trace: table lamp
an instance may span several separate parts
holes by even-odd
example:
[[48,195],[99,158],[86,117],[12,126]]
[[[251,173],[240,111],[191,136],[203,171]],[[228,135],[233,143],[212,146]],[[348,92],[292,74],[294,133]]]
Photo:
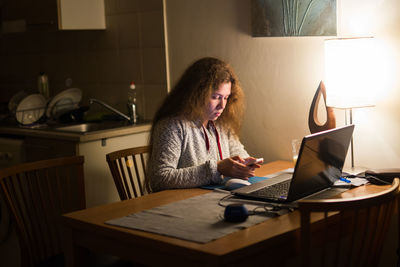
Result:
[[[358,108],[362,108],[375,106],[374,99],[374,93],[377,85],[374,79],[376,76],[374,69],[374,58],[376,55],[374,45],[374,38],[370,37],[361,37],[357,38],[343,38],[329,39],[325,40],[325,79],[327,99],[327,106],[334,108],[345,110],[345,124],[353,124],[353,109]],[[354,170],[354,146],[352,137],[351,142],[351,166]]]

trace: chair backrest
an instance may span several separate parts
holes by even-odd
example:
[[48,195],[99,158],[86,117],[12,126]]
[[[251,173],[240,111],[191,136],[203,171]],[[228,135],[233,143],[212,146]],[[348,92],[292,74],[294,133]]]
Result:
[[142,196],[148,193],[148,189],[145,185],[146,162],[148,154],[150,150],[150,146],[140,146],[142,147],[137,147],[120,150],[106,154],[106,160],[108,164],[121,200],[125,200]]
[[301,228],[300,249],[303,266],[378,266],[381,252],[383,245],[396,204],[396,199],[398,199],[399,185],[399,179],[395,178],[390,188],[381,192],[360,197],[322,200],[302,200],[298,202],[299,208],[301,215]]
[[59,221],[62,214],[82,209],[86,207],[85,200],[84,177],[83,166],[84,160],[83,156],[68,157],[25,163],[2,169],[0,169],[0,194],[4,199],[8,207],[16,228],[20,245],[22,266],[35,266],[58,255],[62,254],[61,230]]

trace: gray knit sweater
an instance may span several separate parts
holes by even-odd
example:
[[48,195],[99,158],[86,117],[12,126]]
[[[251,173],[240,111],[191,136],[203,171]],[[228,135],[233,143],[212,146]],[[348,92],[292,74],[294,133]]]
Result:
[[[179,118],[165,119],[158,122],[153,129],[154,138],[151,157],[148,163],[148,176],[152,190],[157,191],[176,188],[192,188],[210,184],[217,184],[222,183],[223,179],[222,175],[217,170],[217,161],[220,160],[215,132],[213,128],[205,129],[209,140],[209,150],[207,151],[204,131],[200,122],[197,123]],[[237,155],[243,158],[249,157],[243,146],[236,136],[225,130],[215,123],[219,135],[222,157],[225,158]]]

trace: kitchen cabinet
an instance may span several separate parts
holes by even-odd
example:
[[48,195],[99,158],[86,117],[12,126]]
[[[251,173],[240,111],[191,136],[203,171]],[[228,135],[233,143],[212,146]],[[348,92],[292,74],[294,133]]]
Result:
[[106,29],[105,21],[105,17],[104,0],[57,0],[58,14],[58,26],[60,30],[85,30]]
[[2,33],[8,33],[23,32],[33,30],[44,30],[48,29],[53,30],[102,30],[106,29],[104,0],[57,0],[35,1],[22,0],[23,5],[15,4],[13,0],[5,0],[2,4],[0,0],[0,5],[2,29]]
[[[25,160],[25,156],[23,148],[23,144],[24,140],[22,138],[18,138],[6,136],[2,136],[1,138],[0,136],[0,168],[3,168],[17,164]],[[0,215],[0,220],[1,218],[1,213]]]
[[26,136],[23,145],[24,149],[25,159],[27,162],[47,159],[52,158],[69,156],[74,155],[78,155],[78,151],[79,143],[75,141],[60,140],[48,138]]

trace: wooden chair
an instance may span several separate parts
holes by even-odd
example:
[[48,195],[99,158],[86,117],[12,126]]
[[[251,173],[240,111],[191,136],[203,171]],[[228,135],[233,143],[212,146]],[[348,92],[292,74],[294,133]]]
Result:
[[85,208],[85,200],[84,177],[83,166],[84,160],[83,156],[74,156],[19,164],[5,169],[0,169],[0,194],[4,199],[8,207],[17,231],[20,246],[22,266],[55,266],[55,263],[63,264],[61,235],[59,220],[62,214],[73,211],[79,210]]
[[314,200],[302,200],[298,202],[299,208],[301,215],[301,228],[300,249],[303,266],[378,266],[381,252],[388,228],[395,210],[396,202],[399,190],[399,179],[395,178],[390,188],[379,193],[362,197],[357,197],[342,199]]
[[150,146],[142,146],[140,147],[129,148],[113,152],[106,155],[106,160],[108,164],[121,200],[125,200],[142,196],[150,192],[145,184],[146,156],[150,151]]

